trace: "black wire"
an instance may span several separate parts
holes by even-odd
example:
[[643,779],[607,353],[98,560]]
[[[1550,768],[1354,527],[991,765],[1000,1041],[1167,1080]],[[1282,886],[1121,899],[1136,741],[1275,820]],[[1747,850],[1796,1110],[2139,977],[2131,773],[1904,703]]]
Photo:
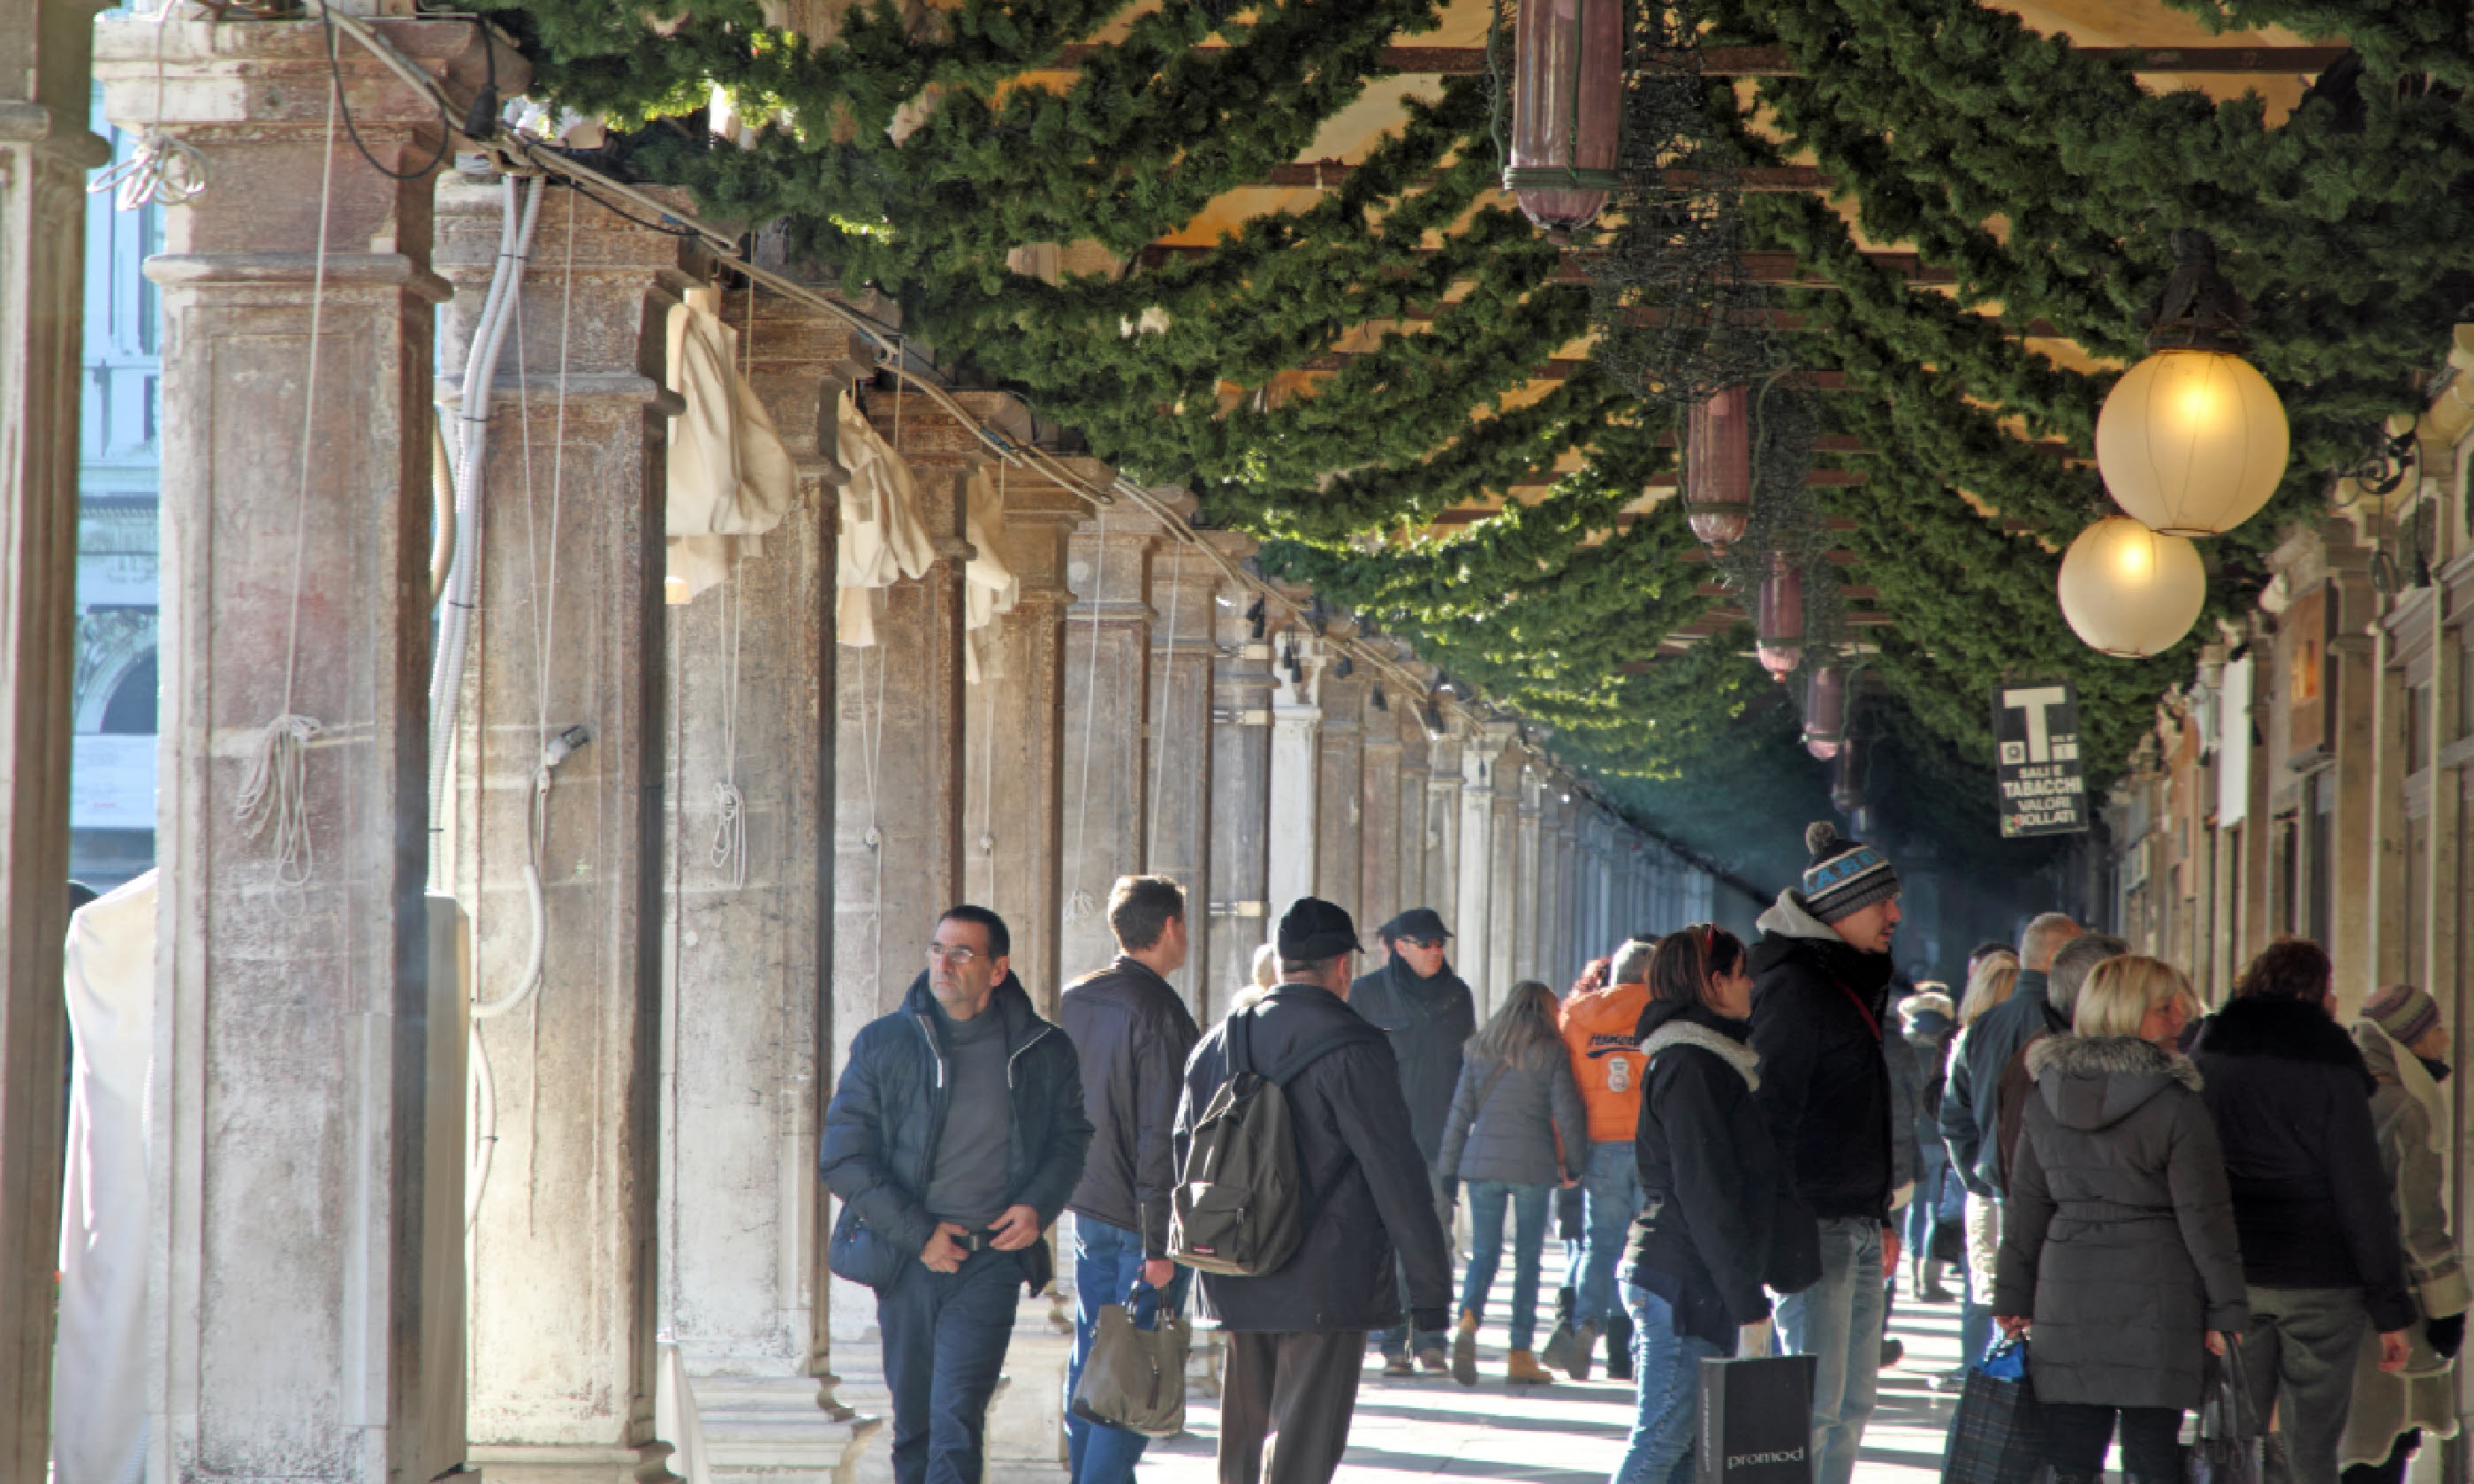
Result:
[[675,224],[674,220],[649,221],[633,214],[584,185],[579,180],[553,176],[549,178],[550,183],[573,189],[581,196],[629,223],[665,235],[683,238],[692,238],[700,235],[692,228]]
[[320,18],[325,32],[336,108],[340,113],[354,145],[367,163],[380,175],[400,182],[408,182],[426,177],[445,161],[451,148],[454,130],[442,96],[438,103],[441,135],[437,151],[426,163],[410,172],[398,172],[380,162],[358,133],[348,102],[340,68],[339,45],[329,12],[322,2],[319,7]]

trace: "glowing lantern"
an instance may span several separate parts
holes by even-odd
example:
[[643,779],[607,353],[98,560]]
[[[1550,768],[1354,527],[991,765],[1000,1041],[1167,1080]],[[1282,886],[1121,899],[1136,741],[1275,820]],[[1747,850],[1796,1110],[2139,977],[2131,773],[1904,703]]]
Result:
[[2196,619],[2205,602],[2205,571],[2195,546],[2184,538],[2157,533],[2128,517],[2110,516],[2088,527],[2065,553],[2058,579],[2059,601],[2065,618],[2082,640],[2106,655],[2137,658],[2157,654],[2182,638]]
[[1624,8],[1621,0],[1534,0],[1519,7],[1516,24],[1511,161],[1504,174],[1503,188],[1516,194],[1525,214],[1558,240],[1595,219],[1615,184],[1623,101]]
[[1807,678],[1805,695],[1803,740],[1810,756],[1826,762],[1839,755],[1846,741],[1847,687],[1845,672],[1838,664],[1827,663],[1817,666]]
[[1859,836],[1870,833],[1865,784],[1867,772],[1862,755],[1856,742],[1851,738],[1849,744],[1838,754],[1832,778],[1831,799],[1833,806],[1850,821],[1850,826]]
[[1689,408],[1686,426],[1685,496],[1689,526],[1696,538],[1719,554],[1746,534],[1752,506],[1751,451],[1748,387],[1736,386],[1723,390]]
[[1804,631],[1803,573],[1782,553],[1771,553],[1770,569],[1759,589],[1758,610],[1758,658],[1764,668],[1781,681],[1802,661]]
[[2100,411],[2096,436],[2096,456],[2107,490],[2124,513],[2154,530],[2174,536],[2207,536],[2231,530],[2256,514],[2272,496],[2287,467],[2289,429],[2276,393],[2242,354],[2249,347],[2242,330],[2251,309],[2217,273],[2214,247],[2203,233],[2179,229],[2171,235],[2177,266],[2160,297],[2143,315],[2150,355],[2119,380]]

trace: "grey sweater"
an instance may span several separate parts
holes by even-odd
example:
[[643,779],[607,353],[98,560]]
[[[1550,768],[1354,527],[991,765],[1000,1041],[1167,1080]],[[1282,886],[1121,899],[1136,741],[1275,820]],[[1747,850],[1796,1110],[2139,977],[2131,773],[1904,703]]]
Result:
[[1472,1048],[1466,1055],[1445,1125],[1437,1170],[1443,1178],[1539,1185],[1579,1176],[1589,1153],[1586,1112],[1565,1053],[1560,1044],[1538,1048],[1516,1065],[1480,1057]]

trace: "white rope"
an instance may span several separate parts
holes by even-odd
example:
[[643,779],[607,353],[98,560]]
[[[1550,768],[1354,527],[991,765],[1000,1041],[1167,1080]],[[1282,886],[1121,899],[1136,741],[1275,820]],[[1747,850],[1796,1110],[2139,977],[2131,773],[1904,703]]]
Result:
[[1158,708],[1160,730],[1150,785],[1152,794],[1146,813],[1149,817],[1146,844],[1146,860],[1156,859],[1159,810],[1158,796],[1165,770],[1176,661],[1176,649],[1182,562],[1173,562],[1169,604],[1169,623],[1165,647],[1162,652],[1160,691]]
[[981,687],[987,693],[982,699],[985,717],[982,730],[983,737],[982,822],[977,843],[987,865],[987,891],[979,900],[993,900],[996,894],[996,878],[994,853],[997,842],[993,830],[993,783],[996,718],[994,685]]
[[1101,604],[1104,591],[1105,534],[1106,511],[1099,511],[1094,543],[1096,550],[1092,581],[1089,658],[1086,665],[1081,780],[1078,794],[1075,853],[1076,885],[1063,913],[1067,924],[1078,924],[1094,918],[1099,910],[1097,901],[1081,880],[1085,864],[1084,846],[1086,841],[1094,722],[1097,706],[1098,662],[1101,628]]
[[309,834],[306,791],[306,747],[325,729],[319,720],[294,712],[300,610],[304,582],[310,463],[313,447],[335,150],[335,128],[340,101],[341,78],[330,71],[309,326],[309,339],[296,494],[292,588],[287,632],[283,698],[280,713],[264,727],[253,748],[233,805],[234,817],[253,838],[272,830],[277,881],[287,886],[305,886],[315,873],[314,846]]
[[89,195],[113,192],[116,208],[127,212],[148,204],[180,205],[199,197],[206,188],[210,172],[205,156],[195,147],[166,132],[162,126],[166,86],[164,30],[170,14],[183,0],[165,0],[154,15],[156,79],[154,119],[146,125],[128,157],[96,174],[85,188]]
[[728,656],[724,673],[725,693],[722,707],[725,762],[722,776],[716,783],[716,821],[710,850],[711,865],[726,874],[733,890],[745,886],[747,864],[743,798],[735,781],[736,745],[736,717],[740,679],[740,632],[743,624],[743,593],[735,605],[731,600],[742,580],[743,559],[734,557],[730,577],[723,586],[723,594],[717,617],[726,636]]
[[873,950],[876,976],[882,988],[883,970],[884,875],[885,870],[884,837],[878,822],[878,762],[882,740],[884,677],[887,667],[882,652],[877,655],[877,692],[872,709],[865,687],[864,670],[867,654],[872,650],[882,651],[881,643],[861,650],[861,750],[865,769],[869,824],[862,840],[874,857],[872,920]]

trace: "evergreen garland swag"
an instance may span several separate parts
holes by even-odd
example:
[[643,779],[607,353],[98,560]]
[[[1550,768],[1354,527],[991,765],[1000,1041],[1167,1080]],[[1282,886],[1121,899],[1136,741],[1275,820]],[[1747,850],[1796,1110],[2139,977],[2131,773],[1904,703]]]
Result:
[[[1538,397],[1532,372],[1588,333],[1588,289],[1557,281],[1558,252],[1492,190],[1498,168],[1481,80],[1451,80],[1346,180],[1302,210],[1254,216],[1206,251],[1139,258],[1221,195],[1298,156],[1379,69],[1381,48],[1435,24],[1432,0],[1280,0],[1232,17],[1221,0],[1181,0],[1128,17],[1115,0],[973,0],[913,23],[889,0],[852,9],[820,46],[767,24],[758,0],[690,0],[657,32],[642,12],[591,0],[526,0],[495,12],[525,44],[542,96],[633,126],[628,168],[692,188],[716,218],[785,225],[793,253],[844,282],[882,288],[951,367],[1022,391],[1137,478],[1191,483],[1213,518],[1271,537],[1265,567],[1310,581],[1560,736],[1568,754],[1671,804],[1686,775],[1762,805],[1728,781],[1793,766],[1792,705],[1751,665],[1742,633],[1627,674],[1710,601],[1674,501],[1620,531],[1616,515],[1672,464],[1673,417],[1587,365]],[[2246,602],[2279,518],[2313,509],[2318,478],[2383,415],[2405,408],[2474,282],[2474,131],[2459,89],[2474,83],[2474,35],[2462,5],[2436,0],[2171,0],[2217,23],[2346,35],[2366,65],[2272,125],[2258,103],[2147,93],[2133,76],[1965,0],[1712,0],[1710,43],[1785,46],[1800,75],[1761,81],[1757,101],[1783,146],[1749,131],[1730,84],[1707,88],[1711,122],[1758,164],[1807,149],[1853,198],[1864,231],[1956,272],[1955,293],[1911,288],[1863,256],[1835,209],[1808,196],[1743,197],[1745,247],[1788,249],[1832,287],[1779,292],[1799,326],[1781,340],[1788,363],[1844,371],[1851,391],[1814,399],[1824,431],[1853,436],[1868,484],[1820,494],[1900,628],[1873,630],[1880,753],[1911,827],[1953,835],[1990,831],[1986,692],[2004,677],[2066,673],[2078,680],[2098,785],[2117,768],[2187,654],[2132,663],[2097,659],[2067,632],[2051,598],[2058,552],[2105,504],[2093,473],[2021,437],[2086,452],[2108,376],[2061,369],[2016,337],[2040,318],[2100,355],[2136,355],[2132,315],[2170,265],[2163,230],[2187,224],[2212,231],[2260,315],[2260,361],[2287,402],[2296,458],[2276,507],[2211,550],[2219,610]],[[1450,539],[1370,543],[1572,455],[1584,465],[1542,497]],[[1007,267],[1014,249],[1096,242],[1127,266],[1046,282]],[[761,129],[748,148],[712,143],[691,118],[717,86]],[[1121,18],[1123,41],[1091,55],[1076,80],[1023,78]],[[1298,375],[1343,350],[1345,370]]]

